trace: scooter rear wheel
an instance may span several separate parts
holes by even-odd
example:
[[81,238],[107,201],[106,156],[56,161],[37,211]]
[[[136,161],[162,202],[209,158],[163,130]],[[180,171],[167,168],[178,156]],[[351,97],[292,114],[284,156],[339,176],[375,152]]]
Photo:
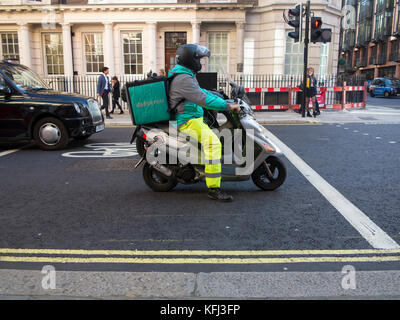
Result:
[[159,172],[155,169],[151,167],[148,163],[145,163],[144,167],[143,168],[143,177],[145,182],[153,191],[158,192],[167,192],[173,189],[177,184],[178,183],[176,179],[172,177],[168,178],[164,176]]
[[[261,189],[265,191],[272,191],[276,189],[281,186],[284,182],[287,174],[285,166],[280,159],[273,156],[270,156],[254,171],[252,175],[252,179],[255,185]],[[268,166],[273,176],[270,176],[264,164],[268,165]]]

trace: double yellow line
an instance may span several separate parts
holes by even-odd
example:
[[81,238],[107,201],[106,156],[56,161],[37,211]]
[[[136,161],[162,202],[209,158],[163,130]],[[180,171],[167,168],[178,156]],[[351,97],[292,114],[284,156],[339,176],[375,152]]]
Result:
[[375,262],[400,261],[400,250],[396,249],[392,250],[361,249],[359,250],[272,250],[250,251],[188,250],[151,250],[147,251],[125,250],[85,250],[63,249],[22,249],[0,248],[0,262],[22,262],[45,263],[101,263],[152,264],[266,264],[289,263],[313,263],[336,262],[344,263],[357,262]]

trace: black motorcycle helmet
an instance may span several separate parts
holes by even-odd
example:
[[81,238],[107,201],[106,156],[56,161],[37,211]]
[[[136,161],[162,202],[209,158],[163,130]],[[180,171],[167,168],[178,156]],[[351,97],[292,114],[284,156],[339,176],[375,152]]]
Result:
[[210,57],[210,51],[206,47],[195,44],[186,44],[179,47],[177,51],[176,57],[177,59],[177,63],[191,70],[196,73],[200,71],[202,67],[200,61],[203,57]]

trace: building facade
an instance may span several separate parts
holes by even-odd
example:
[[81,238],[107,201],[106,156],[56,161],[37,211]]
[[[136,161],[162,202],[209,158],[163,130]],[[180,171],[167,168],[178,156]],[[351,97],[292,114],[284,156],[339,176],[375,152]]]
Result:
[[[211,57],[203,67],[203,71],[218,72],[224,69],[231,74],[239,73],[252,74],[301,74],[303,69],[302,46],[288,37],[287,33],[292,30],[284,21],[282,15],[285,9],[293,8],[297,1],[293,0],[283,2],[276,0],[90,0],[86,2],[78,0],[2,0],[0,4],[0,33],[1,41],[0,58],[14,58],[31,68],[44,77],[81,75],[86,76],[98,74],[104,66],[110,67],[110,75],[127,76],[143,75],[150,70],[168,69],[174,66],[176,51],[179,45],[186,43],[198,43],[211,49]],[[322,16],[325,27],[333,29],[332,42],[327,44],[312,44],[310,50],[310,65],[316,69],[316,73],[333,74],[337,71],[339,52],[341,7],[341,0],[312,0],[312,11],[318,16]]]
[[[398,0],[346,0],[341,4],[348,9],[348,20],[342,23],[339,70],[340,73],[361,74],[366,75],[369,79],[386,76],[400,78],[400,5]],[[355,15],[352,22],[351,14]]]

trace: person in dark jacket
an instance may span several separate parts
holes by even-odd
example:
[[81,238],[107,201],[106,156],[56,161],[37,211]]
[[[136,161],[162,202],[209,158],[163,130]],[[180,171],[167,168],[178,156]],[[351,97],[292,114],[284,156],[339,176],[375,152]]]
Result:
[[311,118],[311,115],[309,111],[309,107],[310,99],[311,99],[313,107],[313,116],[316,117],[317,115],[316,105],[317,105],[316,99],[317,91],[317,80],[314,76],[314,69],[312,68],[308,68],[307,82],[306,89],[306,96],[307,116]]
[[102,98],[103,103],[102,105],[102,109],[105,109],[107,119],[112,119],[112,118],[109,114],[109,94],[111,91],[110,84],[108,76],[109,72],[109,68],[105,66],[102,70],[103,73],[99,76],[97,84],[97,99],[100,95]]
[[114,112],[115,106],[117,105],[120,111],[120,115],[124,113],[121,106],[119,102],[120,94],[120,84],[118,79],[115,75],[113,78],[112,76],[112,109],[110,113],[113,114]]

